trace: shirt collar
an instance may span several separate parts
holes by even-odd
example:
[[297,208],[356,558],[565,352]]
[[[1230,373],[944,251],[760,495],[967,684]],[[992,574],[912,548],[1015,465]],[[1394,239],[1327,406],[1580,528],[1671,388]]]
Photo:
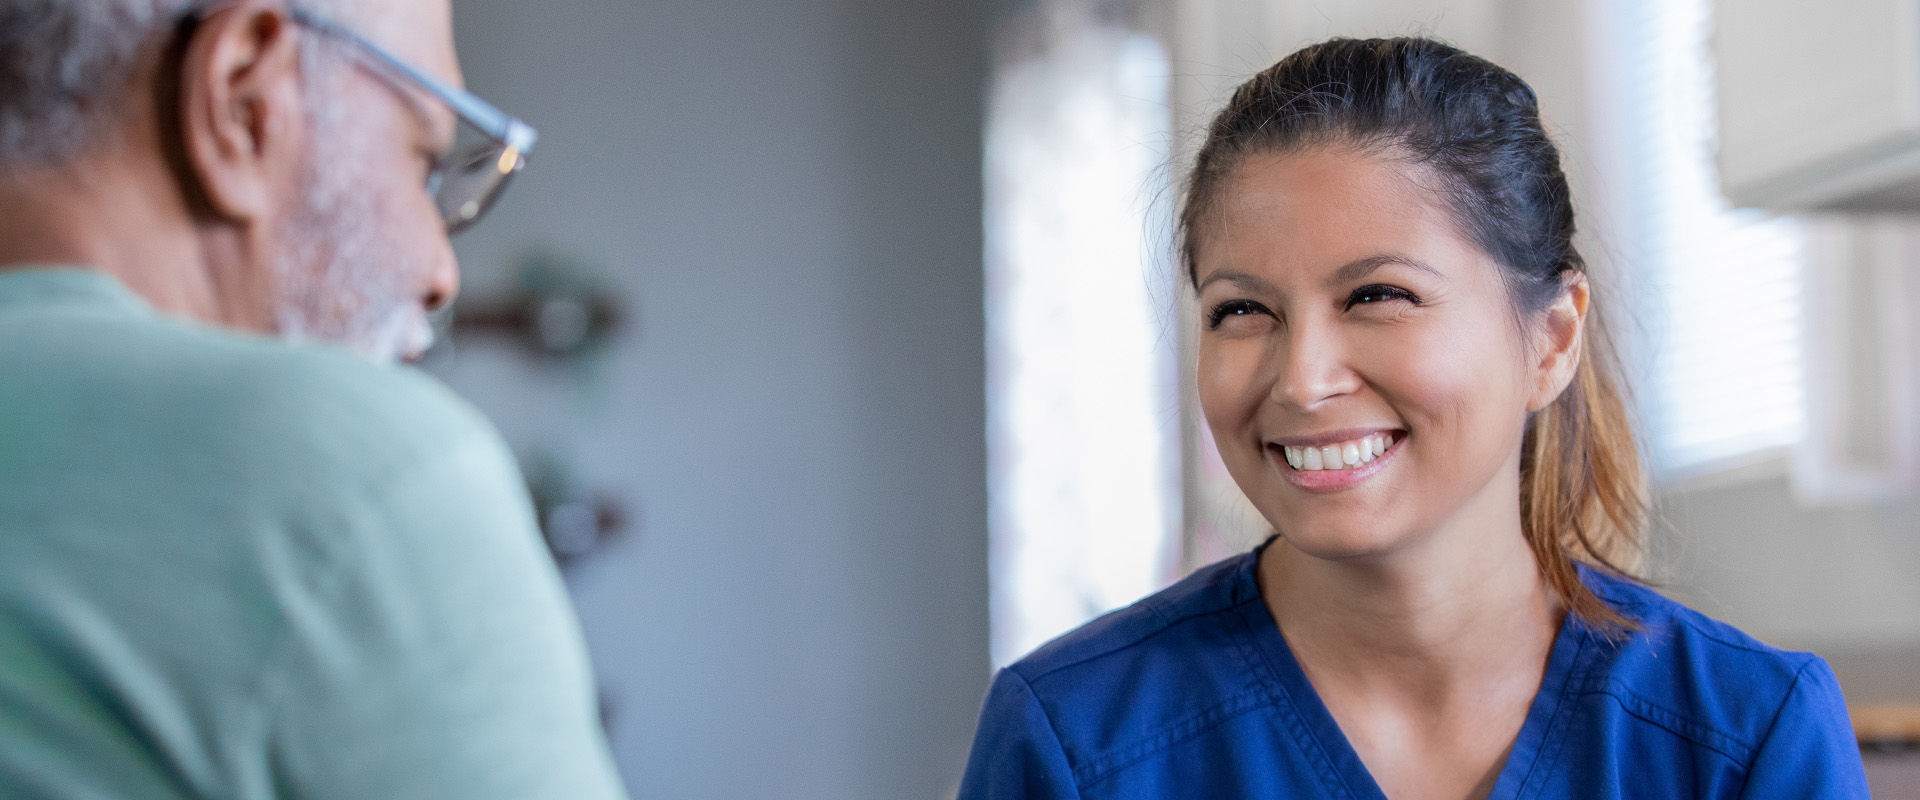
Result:
[[50,306],[81,307],[135,314],[152,313],[151,306],[111,275],[95,269],[68,265],[23,265],[0,268],[0,312],[21,308],[44,308]]

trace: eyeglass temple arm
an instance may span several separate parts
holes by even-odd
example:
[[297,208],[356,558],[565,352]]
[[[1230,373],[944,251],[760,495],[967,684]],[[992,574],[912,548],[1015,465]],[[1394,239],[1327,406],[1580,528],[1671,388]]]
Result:
[[374,57],[384,65],[397,71],[426,88],[448,104],[462,117],[488,135],[508,145],[523,155],[529,153],[537,140],[537,131],[524,122],[509,115],[472,93],[453,86],[408,64],[351,30],[295,7],[289,13],[295,21],[321,32],[350,42]]

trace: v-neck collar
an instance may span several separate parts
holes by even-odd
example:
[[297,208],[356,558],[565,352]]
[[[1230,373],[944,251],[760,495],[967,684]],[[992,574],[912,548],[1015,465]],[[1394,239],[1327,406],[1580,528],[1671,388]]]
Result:
[[[1242,621],[1265,670],[1258,670],[1273,695],[1275,707],[1287,732],[1315,766],[1317,777],[1331,796],[1353,800],[1388,800],[1304,673],[1261,596],[1257,579],[1257,563],[1265,544],[1245,557],[1234,580],[1241,583],[1242,596],[1253,600],[1239,604]],[[1563,743],[1571,711],[1567,694],[1593,633],[1570,613],[1557,631],[1540,688],[1532,700],[1526,719],[1498,776],[1488,800],[1518,800],[1536,793]]]

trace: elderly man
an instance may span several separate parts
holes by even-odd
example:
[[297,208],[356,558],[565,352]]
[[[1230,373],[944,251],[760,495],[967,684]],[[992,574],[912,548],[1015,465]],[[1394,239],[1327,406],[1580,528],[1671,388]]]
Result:
[[[532,147],[533,131],[460,89],[447,0],[0,0],[0,798],[614,798],[622,795],[601,737],[582,641],[506,450],[481,417],[426,377],[389,363],[427,346],[426,312],[450,301],[458,278],[447,236],[477,218]],[[477,147],[448,152],[464,123]]]

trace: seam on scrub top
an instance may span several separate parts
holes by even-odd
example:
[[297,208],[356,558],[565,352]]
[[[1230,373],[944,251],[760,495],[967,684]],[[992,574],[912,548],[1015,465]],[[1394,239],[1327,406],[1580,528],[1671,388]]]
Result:
[[1162,731],[1150,737],[1115,749],[1074,769],[1075,782],[1083,787],[1090,787],[1177,744],[1198,736],[1222,724],[1266,705],[1266,698],[1256,689],[1244,692],[1172,724],[1164,726]]
[[[1770,738],[1787,706],[1791,701],[1806,671],[1811,667],[1814,662],[1810,661],[1796,672],[1794,678],[1768,726],[1760,741],[1761,747]],[[1738,796],[1745,797],[1747,784],[1751,781],[1752,764],[1748,763],[1742,778],[1741,790]]]
[[1703,637],[1718,644],[1731,648],[1775,658],[1783,656],[1800,656],[1811,660],[1812,654],[1802,651],[1786,650],[1768,647],[1761,643],[1744,643],[1723,638],[1715,632],[1700,624],[1698,620],[1689,619],[1676,614],[1671,616]]
[[[1250,688],[1232,695],[1220,702],[1163,726],[1161,731],[1151,736],[1110,749],[1098,757],[1089,759],[1084,767],[1075,767],[1075,780],[1084,786],[1094,784],[1126,768],[1188,739],[1196,737],[1232,719],[1271,702],[1271,696],[1257,679]],[[1215,610],[1190,614],[1178,619],[1182,623],[1204,617],[1237,611],[1251,600],[1243,600]],[[1169,630],[1170,626],[1144,637],[1139,641],[1109,653],[1133,647]],[[1241,637],[1235,637],[1235,648],[1245,647]]]
[[1152,614],[1153,618],[1164,621],[1162,625],[1127,641],[1074,661],[1051,667],[1030,677],[1022,676],[1030,683],[1036,683],[1058,672],[1095,661],[1141,645],[1171,630],[1177,626],[1200,618],[1233,612],[1248,601],[1243,601],[1219,607],[1196,611],[1174,618],[1150,607],[1142,608],[1147,601],[1143,601],[1113,613],[1122,614],[1135,610]]
[[[1327,750],[1327,746],[1305,721],[1293,695],[1279,678],[1277,667],[1264,649],[1256,646],[1257,636],[1243,615],[1235,621],[1241,625],[1243,635],[1235,643],[1251,667],[1260,671],[1261,680],[1270,698],[1270,705],[1288,726],[1294,742],[1311,742],[1311,751],[1305,754],[1309,761],[1315,762],[1317,775],[1323,787],[1339,795],[1350,799],[1354,797],[1353,789],[1335,765],[1333,756]],[[1248,602],[1261,601],[1257,590]],[[1276,629],[1275,635],[1280,636],[1282,646],[1286,646],[1284,638]]]
[[1533,792],[1537,792],[1549,773],[1542,771],[1544,766],[1557,763],[1560,751],[1564,748],[1566,737],[1565,729],[1574,712],[1572,699],[1577,695],[1575,690],[1580,682],[1578,675],[1593,639],[1584,634],[1579,637],[1568,671],[1557,698],[1553,715],[1549,718],[1547,731],[1543,733],[1543,740],[1533,762],[1528,765],[1527,773],[1515,793],[1516,800]]
[[[1711,628],[1716,626],[1729,629],[1744,636],[1739,630],[1684,605],[1667,600],[1666,604],[1674,608],[1661,608],[1660,603],[1654,600],[1617,597],[1609,592],[1618,591],[1618,587],[1608,586],[1609,593],[1601,593],[1603,597],[1617,606],[1628,606],[1640,611],[1659,610],[1669,623],[1683,625],[1703,637],[1718,644],[1743,651],[1773,657],[1784,655],[1812,655],[1803,651],[1784,650],[1753,641],[1740,642]],[[1651,587],[1628,581],[1620,580],[1630,586],[1651,592]],[[1713,622],[1715,626],[1708,626],[1703,622]]]
[[1062,760],[1068,763],[1070,771],[1076,774],[1069,776],[1075,781],[1074,792],[1077,797],[1079,793],[1079,781],[1076,770],[1072,766],[1072,759],[1063,744],[1057,727],[1052,716],[1042,702],[1030,683],[1016,671],[1007,668],[1005,672],[1020,681],[1021,687],[1027,699],[1040,714],[1046,723],[1048,732],[1051,736],[1055,750],[1060,753]]
[[1583,689],[1582,694],[1598,694],[1611,697],[1629,714],[1699,745],[1720,753],[1744,768],[1750,767],[1755,752],[1753,747],[1710,725],[1696,721],[1653,702],[1634,692],[1619,680],[1609,677],[1591,682]]

